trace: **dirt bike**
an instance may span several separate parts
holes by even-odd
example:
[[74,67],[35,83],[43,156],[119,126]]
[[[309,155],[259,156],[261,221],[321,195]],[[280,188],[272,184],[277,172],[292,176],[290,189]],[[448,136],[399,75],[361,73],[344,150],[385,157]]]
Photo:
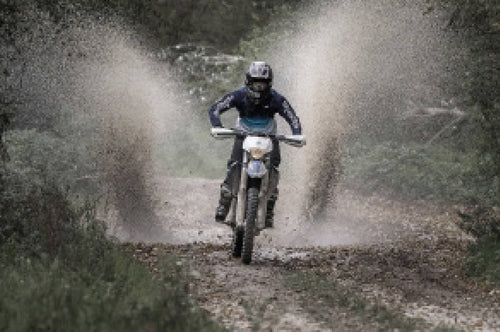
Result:
[[255,131],[248,131],[236,129],[218,128],[212,128],[211,133],[214,138],[220,139],[238,137],[243,138],[243,155],[241,168],[239,174],[234,178],[237,186],[233,185],[233,197],[226,223],[233,227],[233,236],[231,249],[233,257],[241,257],[243,262],[248,265],[251,261],[254,239],[265,227],[267,203],[278,182],[277,175],[273,176],[273,169],[270,158],[273,147],[273,139],[277,140],[296,147],[302,147],[307,143],[304,135],[278,135]]

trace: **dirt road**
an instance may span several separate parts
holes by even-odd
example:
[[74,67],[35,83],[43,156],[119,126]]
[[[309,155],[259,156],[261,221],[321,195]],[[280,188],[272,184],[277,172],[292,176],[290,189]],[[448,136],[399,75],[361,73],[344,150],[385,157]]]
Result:
[[243,331],[380,331],[431,330],[500,331],[500,289],[473,282],[464,276],[461,266],[470,239],[455,226],[456,207],[432,205],[427,202],[401,202],[376,195],[365,195],[341,188],[335,208],[328,212],[323,220],[314,223],[297,220],[286,213],[285,205],[278,207],[275,229],[265,231],[257,239],[254,258],[249,266],[229,256],[230,229],[214,223],[212,217],[217,198],[218,186],[216,182],[202,179],[194,180],[166,179],[159,185],[159,216],[171,237],[163,244],[133,244],[133,254],[153,270],[163,255],[176,253],[179,263],[189,267],[190,287],[197,302],[230,330]]

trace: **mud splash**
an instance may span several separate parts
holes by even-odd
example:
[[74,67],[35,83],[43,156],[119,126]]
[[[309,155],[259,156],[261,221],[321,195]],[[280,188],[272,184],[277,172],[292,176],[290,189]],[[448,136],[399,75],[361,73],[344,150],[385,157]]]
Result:
[[165,65],[156,63],[143,52],[132,44],[115,40],[107,41],[106,52],[91,62],[85,63],[85,94],[92,106],[94,113],[103,121],[99,135],[98,162],[104,174],[104,184],[111,189],[118,215],[118,222],[113,232],[120,238],[131,240],[142,240],[146,238],[152,241],[162,241],[170,236],[162,228],[155,210],[156,195],[153,188],[156,182],[155,159],[159,151],[159,147],[167,141],[170,126],[178,123],[182,117],[173,116],[179,109],[176,86],[172,83],[173,79]]
[[[321,11],[316,7],[310,9],[311,15],[305,14],[306,19],[297,23],[301,29],[275,47],[266,57],[275,70],[276,82],[274,86],[287,96],[298,112],[308,139],[308,145],[300,150],[284,149],[283,180],[294,188],[283,193],[280,198],[281,210],[292,216],[304,216],[311,222],[332,222],[339,226],[351,227],[348,218],[342,219],[333,211],[337,185],[342,182],[342,155],[353,141],[381,140],[384,135],[390,138],[398,129],[398,117],[406,111],[405,104],[412,100],[421,103],[435,101],[445,94],[443,84],[450,70],[447,56],[452,51],[450,38],[442,31],[446,21],[445,14],[433,11],[429,13],[424,5],[394,0],[381,0],[375,2],[353,1],[340,1],[333,4],[320,3]],[[331,239],[331,244],[345,241],[337,235]],[[362,242],[366,234],[360,232],[358,240]]]
[[[339,193],[346,194],[342,176],[342,155],[353,141],[363,142],[389,137],[397,131],[399,117],[405,110],[407,101],[430,102],[443,95],[442,83],[447,79],[448,54],[452,51],[450,38],[443,31],[444,14],[435,12],[428,13],[425,6],[394,0],[381,0],[374,3],[359,1],[340,1],[327,5],[323,2],[303,13],[296,25],[301,27],[293,34],[277,31],[284,38],[263,58],[273,66],[275,73],[275,88],[286,96],[299,114],[309,143],[302,150],[283,146],[281,192],[276,213],[277,230],[269,232],[268,240],[273,244],[300,246],[349,244],[382,242],[397,238],[404,232],[413,232],[409,227],[397,227],[389,221],[380,219],[378,224],[366,224],[356,213],[366,208],[358,199],[336,198]],[[215,183],[204,201],[189,201],[194,205],[187,205],[181,201],[171,204],[175,198],[168,198],[170,208],[168,213],[160,212],[164,218],[170,218],[170,228],[188,228],[182,232],[192,236],[181,235],[176,241],[217,241],[222,238],[227,240],[227,234],[215,226],[209,231],[202,226],[213,218],[213,209],[217,203],[217,186]],[[193,198],[208,192],[208,188],[190,188],[199,180],[187,180],[171,190],[181,195],[188,191]],[[280,131],[288,132],[288,124],[280,123]],[[181,213],[179,206],[185,207]]]
[[[141,44],[141,39],[118,22],[108,19],[89,17],[67,17],[61,22],[55,22],[41,9],[33,5],[23,13],[29,19],[18,33],[26,38],[18,38],[20,54],[11,67],[12,77],[20,79],[15,90],[22,105],[14,121],[16,128],[35,129],[55,135],[67,142],[67,146],[59,147],[69,151],[68,158],[73,158],[72,154],[83,157],[69,160],[68,164],[75,169],[75,174],[81,174],[80,183],[93,183],[91,195],[97,196],[95,182],[106,194],[107,200],[113,208],[114,214],[110,219],[111,232],[120,238],[130,240],[147,238],[158,241],[167,239],[169,235],[165,233],[156,214],[155,176],[161,147],[171,142],[175,137],[173,129],[186,122],[186,112],[179,112],[180,107],[184,107],[181,89],[166,63],[156,61]],[[178,149],[182,149],[181,142],[177,141]]]
[[[352,217],[333,211],[344,207],[334,205],[337,184],[341,182],[341,157],[346,147],[346,139],[363,139],[395,124],[402,105],[408,99],[428,100],[441,93],[440,87],[448,41],[441,31],[442,17],[425,13],[425,7],[394,0],[381,0],[374,3],[359,1],[341,1],[311,9],[304,14],[294,35],[282,34],[283,38],[266,57],[276,71],[275,87],[289,98],[301,118],[309,144],[301,150],[283,147],[282,189],[277,209],[278,227],[311,231],[310,221],[335,223],[336,229],[352,229]],[[23,116],[40,115],[38,127],[51,126],[49,119],[56,123],[58,135],[87,138],[101,184],[109,190],[116,213],[111,224],[113,233],[123,239],[157,241],[169,241],[169,215],[158,217],[158,203],[165,204],[161,187],[157,192],[153,186],[162,186],[162,179],[157,179],[159,160],[175,159],[177,154],[196,154],[201,168],[207,151],[189,145],[206,137],[200,134],[208,129],[208,118],[203,128],[194,112],[190,112],[183,97],[184,91],[166,64],[155,61],[142,46],[139,38],[118,23],[81,18],[63,32],[56,26],[45,25],[40,38],[26,53],[29,76],[24,77],[28,98],[33,101]],[[211,219],[217,199],[217,184],[205,200],[210,206],[186,206],[184,219],[189,219],[194,210],[203,214],[200,219]],[[331,235],[326,244],[363,242],[369,235],[361,228],[348,237],[341,231]],[[187,139],[176,130],[189,122],[197,136]],[[37,108],[54,109],[52,113],[34,112]],[[193,189],[195,196],[205,191]],[[187,193],[175,189],[181,196]],[[164,144],[172,147],[164,150]]]

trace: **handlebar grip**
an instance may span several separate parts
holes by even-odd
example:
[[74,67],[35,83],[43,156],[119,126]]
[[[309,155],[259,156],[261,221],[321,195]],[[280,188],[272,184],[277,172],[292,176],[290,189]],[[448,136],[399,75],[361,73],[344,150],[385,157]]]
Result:
[[306,136],[302,135],[279,135],[281,136],[277,136],[278,140],[282,141],[287,144],[297,147],[301,147],[306,145]]
[[212,128],[211,129],[211,135],[215,138],[225,138],[234,136],[237,134],[234,130],[221,127],[214,127]]

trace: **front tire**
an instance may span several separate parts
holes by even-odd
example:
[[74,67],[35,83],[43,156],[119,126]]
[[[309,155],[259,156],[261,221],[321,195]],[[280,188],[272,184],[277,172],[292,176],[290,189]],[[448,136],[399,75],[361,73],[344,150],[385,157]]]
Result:
[[237,258],[241,257],[242,252],[243,238],[244,231],[243,228],[239,227],[234,227],[233,232],[233,237],[232,244],[231,248],[232,256]]
[[248,264],[251,262],[253,247],[255,224],[255,219],[256,221],[258,203],[259,189],[254,187],[249,187],[247,194],[247,202],[246,215],[245,228],[243,236],[242,255],[242,260],[244,264]]

